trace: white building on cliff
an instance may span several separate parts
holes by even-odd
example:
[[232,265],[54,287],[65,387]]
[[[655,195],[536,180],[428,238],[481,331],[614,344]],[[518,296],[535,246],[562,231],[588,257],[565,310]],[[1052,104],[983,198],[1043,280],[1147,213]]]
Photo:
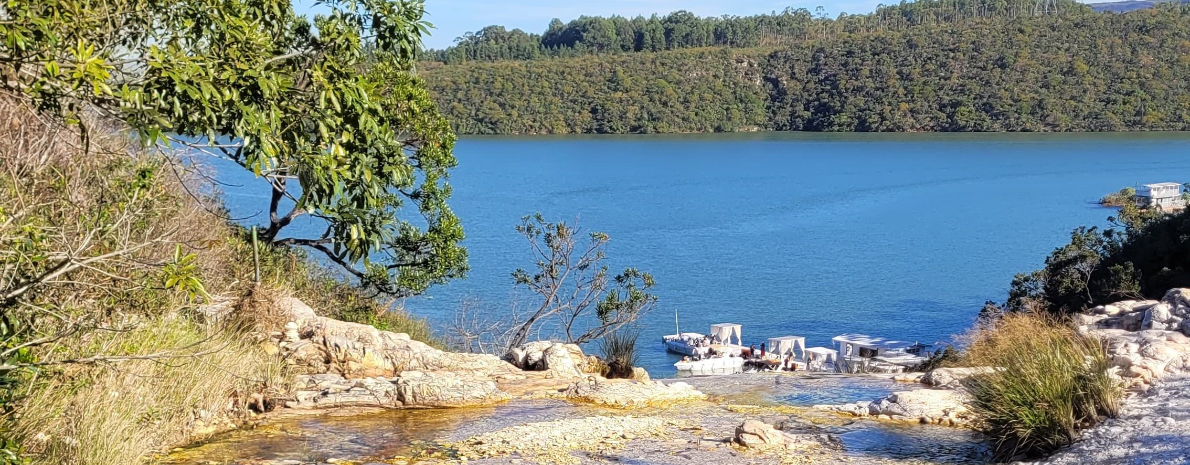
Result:
[[1182,184],[1171,182],[1166,182],[1162,183],[1146,184],[1136,188],[1136,196],[1137,206],[1141,208],[1154,208],[1166,211],[1177,210],[1185,208],[1186,203],[1183,197]]

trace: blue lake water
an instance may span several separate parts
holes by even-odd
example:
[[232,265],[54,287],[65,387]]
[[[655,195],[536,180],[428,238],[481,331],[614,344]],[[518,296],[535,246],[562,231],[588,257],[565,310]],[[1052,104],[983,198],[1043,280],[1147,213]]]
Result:
[[[614,271],[630,265],[654,274],[660,301],[656,311],[642,319],[642,365],[657,377],[673,376],[672,357],[656,341],[674,331],[674,309],[679,310],[682,330],[706,332],[710,323],[742,323],[745,343],[785,335],[805,335],[809,346],[828,346],[833,335],[858,332],[929,344],[967,329],[985,300],[1003,300],[1013,274],[1039,267],[1050,250],[1065,243],[1071,230],[1080,225],[1105,225],[1112,212],[1093,203],[1102,195],[1125,186],[1158,181],[1190,181],[1190,136],[1183,134],[974,134],[845,135],[769,133],[765,134],[604,137],[464,138],[455,149],[460,165],[452,174],[453,208],[464,221],[472,271],[469,276],[406,302],[406,309],[443,327],[465,298],[477,299],[489,312],[505,312],[513,298],[512,270],[533,265],[528,244],[513,230],[520,217],[537,211],[554,220],[579,220],[581,227],[610,234],[608,263]],[[263,184],[236,170],[224,170],[220,178],[241,187],[225,187],[232,215],[263,224],[268,193]],[[293,227],[321,230],[306,220]]]

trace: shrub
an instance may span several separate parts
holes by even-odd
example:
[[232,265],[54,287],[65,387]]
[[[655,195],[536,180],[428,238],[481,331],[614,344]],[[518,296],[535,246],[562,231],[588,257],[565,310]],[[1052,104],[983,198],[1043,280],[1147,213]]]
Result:
[[1126,187],[1118,191],[1111,193],[1101,198],[1099,204],[1110,207],[1119,207],[1129,203],[1135,203],[1136,193],[1135,189],[1131,187]]
[[1070,443],[1080,430],[1096,423],[1103,416],[1116,416],[1121,388],[1107,371],[1111,366],[1101,340],[1082,334],[1055,318],[1033,313],[1008,313],[996,324],[973,335],[971,345],[965,356],[970,365],[1000,367],[999,371],[970,379],[970,386],[973,397],[973,410],[982,429],[994,439],[994,454],[998,460],[1007,460],[1019,455],[1034,456],[1050,452]]
[[631,378],[633,374],[633,368],[638,363],[639,355],[636,349],[636,345],[640,331],[632,329],[622,329],[605,335],[599,342],[600,349],[607,367],[606,378]]

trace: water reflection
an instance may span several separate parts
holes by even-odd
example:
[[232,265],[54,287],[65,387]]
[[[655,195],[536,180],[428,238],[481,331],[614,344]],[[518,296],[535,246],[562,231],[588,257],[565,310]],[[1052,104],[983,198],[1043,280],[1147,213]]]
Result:
[[460,439],[480,432],[477,428],[496,429],[526,422],[549,420],[583,415],[584,409],[564,402],[550,401],[529,401],[512,403],[494,407],[422,410],[397,410],[351,415],[325,415],[279,419],[262,428],[235,432],[220,436],[206,444],[186,449],[167,458],[166,464],[186,465],[253,460],[279,460],[324,461],[332,458],[360,460],[387,458],[411,453],[419,442]]
[[973,431],[930,425],[902,425],[880,422],[862,421],[842,428],[839,435],[847,452],[853,455],[897,459],[921,459],[944,463],[986,463],[991,456],[986,437]]

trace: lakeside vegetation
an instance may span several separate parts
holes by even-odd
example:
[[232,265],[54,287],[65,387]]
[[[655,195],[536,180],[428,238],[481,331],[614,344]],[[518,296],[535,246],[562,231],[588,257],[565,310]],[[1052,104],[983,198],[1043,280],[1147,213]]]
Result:
[[[286,389],[289,373],[258,341],[281,325],[266,303],[272,293],[294,294],[331,316],[408,334],[437,345],[424,321],[395,311],[377,295],[407,296],[463,275],[467,268],[460,224],[447,205],[454,135],[431,103],[423,81],[406,71],[412,38],[420,24],[420,3],[380,3],[410,24],[381,26],[380,48],[395,53],[377,68],[358,74],[364,48],[350,10],[336,20],[318,20],[319,31],[342,31],[341,42],[309,40],[309,24],[286,29],[295,19],[288,3],[231,4],[208,19],[217,30],[220,50],[157,49],[148,45],[178,34],[193,44],[214,44],[211,36],[179,27],[210,8],[186,2],[168,14],[105,29],[110,16],[137,18],[141,3],[97,2],[81,17],[19,23],[28,35],[54,39],[8,46],[0,65],[18,79],[5,83],[0,136],[0,257],[3,299],[0,303],[0,385],[0,463],[138,463],[154,451],[203,437],[204,428],[270,409],[265,399]],[[975,362],[1017,365],[1002,378],[989,377],[975,394],[994,435],[1013,450],[1051,450],[1087,419],[1111,411],[1115,397],[1096,365],[1079,362],[1098,355],[1092,346],[1047,320],[1039,339],[1037,322],[1010,314],[996,329],[1030,337],[1003,341],[991,335],[967,355]],[[521,343],[542,319],[559,321],[569,341],[602,340],[610,375],[631,377],[637,334],[621,328],[656,305],[652,277],[631,267],[613,277],[602,262],[606,234],[579,235],[577,228],[527,217],[519,230],[534,247],[536,268],[514,272],[515,281],[541,295],[540,307],[509,336]],[[1021,308],[1062,312],[1118,295],[1118,289],[1144,294],[1185,276],[1160,276],[1190,256],[1181,241],[1187,218],[1147,216],[1124,209],[1122,234],[1083,230],[1025,285]],[[678,107],[663,121],[609,105],[596,121],[560,119],[558,128],[597,123],[608,132],[699,130],[766,128],[773,108],[763,92],[737,113],[716,105],[723,92],[743,92],[732,85],[705,85],[707,68],[727,79],[743,68],[774,66],[737,60],[755,49],[700,49],[692,38],[652,65],[657,72],[687,65],[686,56],[706,59],[674,73],[702,93],[670,88],[653,103],[659,106],[706,98],[691,114]],[[170,131],[206,139],[191,149],[217,152],[268,178],[272,189],[268,223],[258,247],[244,229],[229,224],[213,186],[169,147],[140,142],[182,143],[163,135]],[[762,53],[792,57],[786,65],[808,56],[828,69],[835,60],[851,60],[854,73],[869,66],[849,49],[805,55],[781,48]],[[287,237],[280,233],[300,215],[317,215],[331,225],[321,237]],[[622,52],[539,62],[583,66],[606,59],[629,65],[653,52]],[[631,67],[609,68],[625,90],[622,105],[641,97]],[[234,318],[219,325],[205,311],[218,302],[230,305]],[[822,43],[851,43],[853,32],[824,29]],[[131,43],[142,46],[143,62],[116,65]],[[949,26],[936,18],[875,34]],[[304,194],[288,212],[277,207],[297,190],[285,182],[298,184]],[[973,15],[968,20],[1022,21],[1023,15]],[[60,10],[23,9],[21,18],[46,19]],[[838,112],[810,113],[831,116],[817,123],[846,129]],[[255,283],[252,252],[260,254],[260,284]],[[291,46],[307,57],[289,64]],[[1040,361],[1021,358],[1030,351],[1045,351]],[[238,147],[215,142],[229,135],[240,141]],[[323,268],[310,254],[329,260],[336,268]],[[46,74],[15,72],[36,64]],[[80,71],[69,75],[51,71],[61,65]],[[594,313],[594,325],[570,325]],[[941,61],[934,73],[954,72]],[[578,296],[559,304],[558,293]],[[949,99],[963,90],[947,88]]]
[[973,398],[972,409],[978,419],[977,426],[992,438],[995,461],[1010,462],[1020,456],[1035,458],[1055,451],[1076,439],[1080,430],[1096,425],[1101,417],[1116,417],[1122,389],[1107,371],[1112,366],[1100,339],[1077,332],[1070,324],[1050,315],[1035,313],[1010,313],[968,336],[970,344],[961,357],[961,364],[976,367],[1000,367],[991,373],[972,377],[968,385]]
[[1130,203],[1135,204],[1136,191],[1135,188],[1127,187],[1115,192],[1111,193],[1101,198],[1099,202],[1101,205],[1109,207],[1122,207],[1125,205]]
[[[940,363],[965,366],[991,366],[1003,368],[993,373],[974,377],[970,386],[981,428],[994,439],[997,459],[1008,460],[1018,455],[1033,457],[1052,452],[1078,438],[1079,431],[1098,424],[1102,418],[1115,416],[1122,393],[1119,381],[1108,375],[1111,364],[1103,341],[1077,332],[1068,317],[1094,307],[1124,300],[1161,299],[1169,289],[1190,287],[1190,240],[1190,211],[1172,213],[1139,209],[1133,199],[1135,191],[1128,187],[1106,198],[1120,207],[1109,228],[1081,227],[1072,231],[1070,242],[1054,250],[1046,259],[1044,268],[1015,276],[1005,303],[988,302],[980,314],[978,328],[968,337],[970,345],[962,354]],[[1154,322],[1153,329],[1166,328]]]
[[[1190,129],[1190,78],[1189,8],[1181,4],[1161,4],[1157,8],[1120,14],[1099,13],[1075,2],[1056,2],[1048,11],[1022,10],[1023,6],[979,0],[955,3],[926,1],[884,7],[872,14],[827,18],[796,11],[742,18],[700,18],[679,14],[648,20],[584,17],[539,37],[491,30],[463,40],[457,47],[424,55],[421,70],[438,104],[458,132],[470,134],[657,133],[770,130],[811,131],[1063,131],[1182,130]],[[637,45],[652,23],[667,29],[665,47]],[[619,40],[613,44],[599,39],[609,23]],[[539,52],[517,52],[536,41],[542,44]]]
[[[438,346],[427,325],[377,297],[410,295],[463,274],[467,265],[459,222],[446,205],[454,135],[432,104],[422,82],[407,72],[424,26],[418,1],[338,2],[330,15],[300,21],[288,0],[258,2],[49,0],[0,4],[4,42],[0,44],[0,114],[0,303],[0,464],[128,464],[152,462],[155,453],[201,439],[272,409],[288,393],[291,374],[271,338],[287,321],[271,303],[274,296],[296,296],[333,317],[397,331]],[[272,186],[267,221],[258,238],[233,223],[200,159],[211,155],[229,158]],[[293,236],[286,226],[302,215],[318,216],[329,228],[317,237]],[[371,68],[360,75],[367,45]]]

